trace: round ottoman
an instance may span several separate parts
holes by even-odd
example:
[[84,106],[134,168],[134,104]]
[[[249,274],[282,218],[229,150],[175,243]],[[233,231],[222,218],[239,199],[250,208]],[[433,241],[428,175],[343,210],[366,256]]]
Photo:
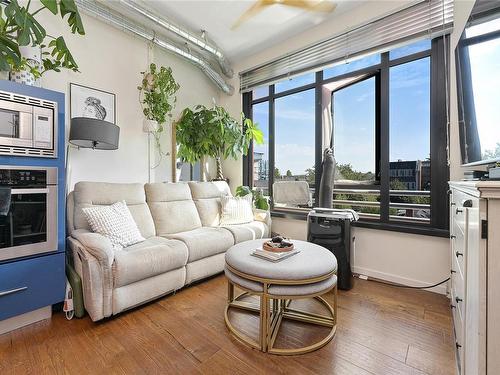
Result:
[[[268,353],[284,355],[303,354],[320,348],[328,343],[334,336],[336,331],[337,311],[337,261],[334,255],[328,250],[316,244],[297,240],[293,241],[296,249],[301,252],[278,262],[271,262],[251,255],[255,249],[261,247],[265,239],[242,242],[231,247],[225,255],[225,272],[228,282],[228,298],[225,310],[225,318],[226,326],[236,339],[252,347]],[[274,348],[274,343],[278,334],[283,318],[331,328],[327,336],[320,341],[308,346],[299,348]],[[254,340],[235,328],[229,318],[229,310],[233,308],[256,312],[260,315],[259,341]],[[291,304],[294,299],[314,298],[325,307],[328,315],[322,315],[292,308]],[[259,296],[260,304],[253,304],[242,300],[249,295]],[[333,307],[321,296],[333,289]],[[243,290],[241,294],[234,296],[234,285]]]

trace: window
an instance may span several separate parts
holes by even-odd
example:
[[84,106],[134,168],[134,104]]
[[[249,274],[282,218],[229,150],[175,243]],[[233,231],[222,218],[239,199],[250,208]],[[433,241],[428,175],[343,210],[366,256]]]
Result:
[[411,220],[427,222],[430,220],[430,192],[431,188],[430,171],[431,166],[430,155],[430,57],[390,67],[389,90],[389,112],[390,146],[389,151],[390,169],[390,220]]
[[315,83],[315,73],[310,73],[302,75],[293,77],[277,83],[275,85],[275,92],[281,92],[290,90],[299,87],[309,84]]
[[269,95],[269,87],[267,86],[262,86],[255,88],[253,91],[253,96],[252,94],[253,99],[258,99],[266,97]]
[[[430,65],[443,66],[444,50],[442,38],[436,38],[431,43],[423,41],[382,54],[368,56],[341,68],[329,68],[316,74],[314,80],[308,75],[269,86],[269,96],[262,99],[246,96],[243,103],[249,103],[245,113],[254,113],[254,120],[260,123],[269,142],[254,149],[254,161],[261,157],[268,163],[267,176],[261,179],[245,177],[244,183],[267,184],[267,192],[272,198],[273,215],[306,215],[311,204],[316,204],[315,189],[322,172],[321,161],[323,148],[331,142],[337,164],[332,201],[333,207],[354,209],[360,213],[362,219],[357,225],[371,226],[445,236],[447,232],[446,184],[448,172],[446,160],[440,152],[446,148],[446,124],[443,106],[431,106],[431,97],[437,96],[436,102],[444,100],[444,70],[432,69]],[[282,183],[287,189],[276,189]]]
[[263,102],[258,104],[253,105],[253,120],[257,123],[264,134],[264,143],[261,145],[255,145],[253,148],[253,186],[256,188],[261,189],[266,196],[269,195],[269,125],[268,127],[269,119],[269,109],[268,102]]
[[361,69],[370,67],[376,65],[380,63],[380,54],[376,54],[365,57],[345,63],[340,64],[324,70],[324,78],[326,79],[346,74],[352,72],[357,71]]
[[[307,90],[275,99],[275,160],[273,189],[275,206],[288,207],[311,207],[314,184],[310,170],[314,170],[315,162],[315,114],[314,109],[315,89]],[[296,182],[306,182],[301,184]]]
[[411,44],[407,45],[394,49],[389,52],[389,56],[391,60],[392,60],[408,56],[417,53],[425,51],[430,49],[431,45],[431,40],[426,39],[424,40],[418,41]]

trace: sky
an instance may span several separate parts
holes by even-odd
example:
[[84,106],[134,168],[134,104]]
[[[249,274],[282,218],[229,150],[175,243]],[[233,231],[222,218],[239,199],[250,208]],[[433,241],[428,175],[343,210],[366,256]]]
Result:
[[[390,95],[389,99],[390,131],[390,161],[405,160],[426,160],[430,155],[430,59],[429,57],[395,66],[390,69]],[[333,96],[333,109],[335,145],[335,156],[338,162],[352,164],[355,170],[363,172],[375,172],[375,79],[371,78],[335,92]],[[283,175],[288,169],[295,175],[304,174],[306,169],[314,166],[314,90],[313,89],[277,99],[275,103],[276,166]],[[471,50],[471,63],[473,67],[474,90],[481,141],[485,148],[494,148],[495,144],[500,141],[500,103],[498,99],[498,87],[500,87],[500,40],[474,46]],[[374,55],[346,64],[339,65],[326,69],[324,73],[325,77],[341,74],[378,63],[380,55]],[[266,102],[254,106],[254,119],[265,133],[266,145],[255,146],[255,151],[264,153],[264,158],[268,158],[268,104]],[[430,40],[423,40],[412,45],[401,47],[390,52],[390,58],[395,59],[416,52],[430,48]],[[276,92],[314,82],[314,72],[275,84]],[[260,96],[266,95],[260,89]]]

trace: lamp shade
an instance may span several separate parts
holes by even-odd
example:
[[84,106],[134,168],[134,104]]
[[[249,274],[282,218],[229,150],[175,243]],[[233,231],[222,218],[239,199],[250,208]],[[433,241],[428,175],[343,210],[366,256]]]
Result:
[[74,145],[79,147],[106,150],[114,150],[118,149],[120,128],[116,125],[106,121],[92,118],[80,117],[71,118],[71,124],[69,138],[69,142]]

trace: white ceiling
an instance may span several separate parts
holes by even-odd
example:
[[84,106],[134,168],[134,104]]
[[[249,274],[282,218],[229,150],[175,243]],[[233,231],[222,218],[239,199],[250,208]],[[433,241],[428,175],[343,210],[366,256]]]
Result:
[[228,58],[233,61],[239,60],[254,53],[272,46],[336,16],[360,6],[368,1],[346,0],[323,0],[326,1],[334,1],[338,6],[332,13],[310,12],[300,9],[279,4],[270,6],[235,30],[230,30],[233,23],[256,1],[250,0],[175,0],[171,1],[159,0],[149,0],[144,2],[147,6],[169,20],[194,31],[206,30],[209,38],[219,45]]

